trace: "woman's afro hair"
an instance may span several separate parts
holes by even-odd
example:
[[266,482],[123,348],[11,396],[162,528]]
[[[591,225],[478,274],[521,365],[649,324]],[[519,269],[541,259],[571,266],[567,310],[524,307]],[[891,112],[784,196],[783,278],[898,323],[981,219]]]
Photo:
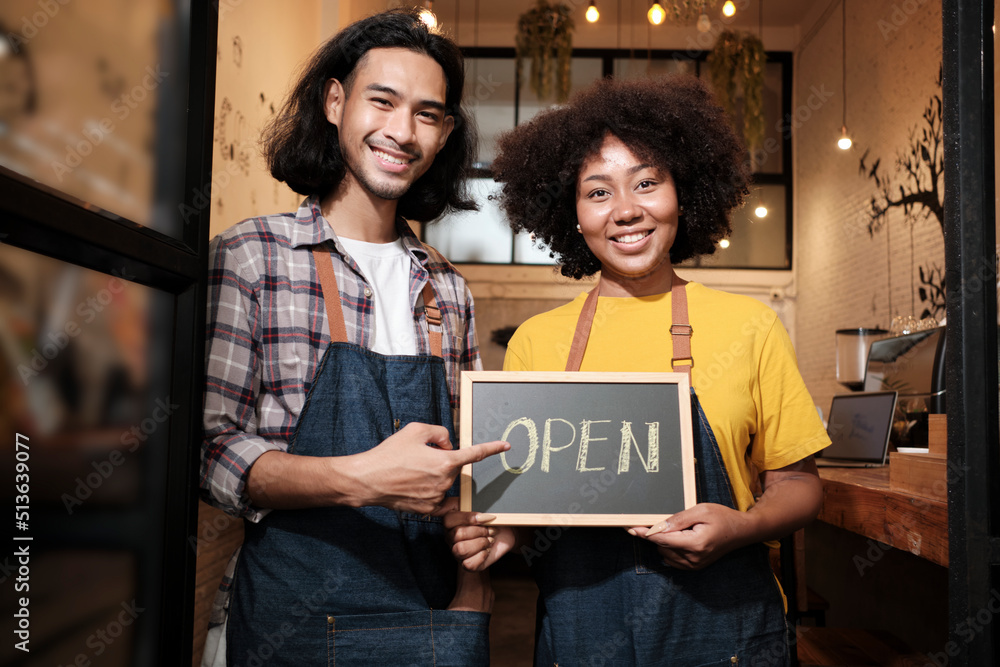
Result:
[[714,252],[717,242],[730,233],[729,212],[741,205],[748,192],[749,171],[745,149],[725,114],[705,84],[690,75],[673,75],[654,79],[603,79],[573,97],[567,105],[553,108],[501,136],[492,172],[503,188],[496,196],[514,231],[527,231],[548,246],[565,276],[577,279],[599,272],[600,264],[576,229],[577,179],[583,164],[598,153],[607,135],[614,135],[634,152],[637,158],[671,174],[683,212],[670,254],[673,263]]

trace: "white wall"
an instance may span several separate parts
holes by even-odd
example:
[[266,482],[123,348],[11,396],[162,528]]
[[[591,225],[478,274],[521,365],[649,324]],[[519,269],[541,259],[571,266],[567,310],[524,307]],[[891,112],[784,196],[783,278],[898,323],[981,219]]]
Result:
[[259,138],[261,129],[283,102],[299,67],[321,42],[321,29],[327,29],[320,0],[298,0],[292,3],[274,3],[267,0],[243,0],[239,4],[221,5],[219,25],[211,203],[211,236],[243,219],[253,216],[295,210],[302,198],[271,178],[259,153]]

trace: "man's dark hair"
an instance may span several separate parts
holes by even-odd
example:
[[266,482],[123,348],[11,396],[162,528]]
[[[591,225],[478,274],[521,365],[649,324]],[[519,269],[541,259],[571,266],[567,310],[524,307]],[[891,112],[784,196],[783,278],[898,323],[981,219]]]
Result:
[[429,56],[442,67],[446,81],[446,113],[454,118],[454,130],[430,167],[399,200],[397,213],[405,218],[424,222],[436,218],[449,208],[456,210],[476,210],[476,205],[465,192],[465,178],[470,169],[476,148],[475,126],[461,109],[464,81],[464,60],[458,46],[448,38],[430,30],[420,19],[417,9],[393,9],[353,23],[325,43],[311,58],[280,112],[264,131],[262,138],[263,152],[272,176],[300,194],[322,198],[337,188],[346,174],[346,165],[340,150],[337,127],[327,120],[324,109],[326,82],[331,78],[339,80],[349,95],[356,67],[372,48],[403,48]]
[[594,274],[602,267],[576,228],[576,189],[583,162],[598,154],[607,135],[618,137],[641,160],[671,174],[683,212],[669,256],[673,264],[695,256],[714,253],[716,243],[730,233],[729,211],[741,204],[748,191],[749,174],[743,146],[707,86],[693,76],[675,75],[655,79],[601,80],[573,98],[569,104],[538,114],[534,119],[501,136],[493,168],[495,179],[503,183],[501,193],[496,196],[514,230],[532,233],[549,248],[565,275],[577,279]]

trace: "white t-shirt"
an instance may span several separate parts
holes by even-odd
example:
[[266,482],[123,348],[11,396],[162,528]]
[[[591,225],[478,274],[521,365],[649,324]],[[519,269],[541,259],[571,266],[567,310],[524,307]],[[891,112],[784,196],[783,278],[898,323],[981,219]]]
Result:
[[404,249],[401,239],[382,244],[365,242],[341,237],[340,241],[349,255],[353,258],[371,287],[375,318],[373,351],[387,355],[417,355],[417,346],[409,288],[411,257]]

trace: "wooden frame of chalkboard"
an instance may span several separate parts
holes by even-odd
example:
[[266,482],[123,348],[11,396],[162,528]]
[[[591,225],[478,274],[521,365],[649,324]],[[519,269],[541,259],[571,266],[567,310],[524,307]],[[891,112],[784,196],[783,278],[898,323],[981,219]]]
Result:
[[511,442],[510,451],[464,467],[461,474],[460,509],[496,515],[493,525],[649,526],[696,503],[690,384],[685,373],[528,372],[467,371],[462,373],[460,447],[496,440]]

